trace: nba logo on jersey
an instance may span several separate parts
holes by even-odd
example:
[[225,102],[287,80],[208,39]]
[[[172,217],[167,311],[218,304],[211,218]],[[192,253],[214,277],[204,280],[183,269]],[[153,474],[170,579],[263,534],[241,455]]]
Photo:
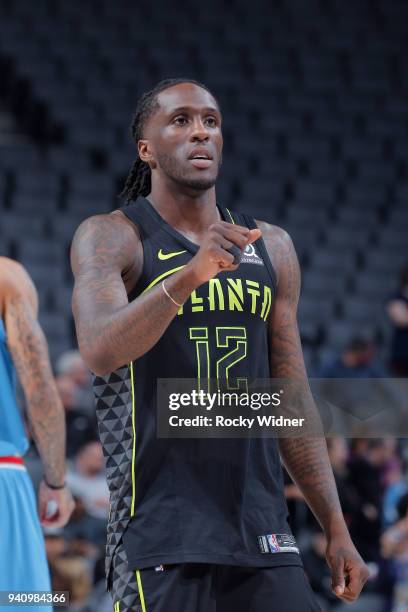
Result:
[[267,537],[271,553],[275,553],[280,551],[280,547],[279,545],[275,534],[268,534]]

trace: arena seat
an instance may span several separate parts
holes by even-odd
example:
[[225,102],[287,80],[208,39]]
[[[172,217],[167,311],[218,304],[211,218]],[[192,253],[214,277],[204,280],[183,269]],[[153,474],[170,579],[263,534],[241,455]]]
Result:
[[[406,94],[408,87],[405,44],[408,7],[404,0],[380,0],[376,3],[311,0],[305,12],[303,0],[287,0],[263,4],[271,19],[243,0],[222,4],[213,0],[205,5],[194,1],[189,9],[177,0],[172,11],[161,11],[165,3],[99,0],[77,3],[20,0],[14,3],[0,0],[0,65],[4,68],[3,103],[16,115],[25,137],[24,143],[2,144],[0,126],[0,252],[21,256],[48,297],[45,301],[49,314],[69,314],[68,299],[72,284],[68,259],[69,244],[80,221],[87,216],[109,211],[121,204],[117,197],[137,152],[129,137],[129,127],[138,97],[162,78],[189,75],[210,85],[219,99],[224,113],[225,151],[218,196],[220,203],[285,227],[290,232],[302,263],[304,304],[300,305],[300,326],[309,349],[308,362],[316,362],[315,348],[332,351],[365,309],[369,312],[388,297],[396,285],[400,266],[406,261],[408,136],[406,120]],[[71,319],[43,319],[50,330],[51,344],[60,350],[64,343],[73,343]],[[48,124],[40,142],[36,134],[40,117]],[[383,320],[372,324],[382,330]]]

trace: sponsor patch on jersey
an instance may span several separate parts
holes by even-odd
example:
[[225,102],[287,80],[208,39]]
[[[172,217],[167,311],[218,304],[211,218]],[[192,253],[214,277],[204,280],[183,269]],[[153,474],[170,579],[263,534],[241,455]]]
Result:
[[258,536],[259,545],[262,553],[272,553],[272,554],[288,552],[294,552],[299,554],[299,550],[297,546],[296,541],[293,535],[289,534],[268,534],[264,535]]
[[257,253],[253,244],[248,244],[242,254],[241,253],[240,263],[246,263],[260,265],[264,265],[263,261],[259,256]]

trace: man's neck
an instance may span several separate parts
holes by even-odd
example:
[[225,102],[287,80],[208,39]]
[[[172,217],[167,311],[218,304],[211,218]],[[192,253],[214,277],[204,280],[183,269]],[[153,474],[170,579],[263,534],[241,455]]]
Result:
[[202,232],[205,232],[211,224],[220,220],[220,216],[216,206],[216,202],[215,187],[203,192],[194,192],[190,190],[181,191],[179,187],[176,193],[167,188],[165,190],[152,184],[152,190],[147,198],[152,205],[168,224],[180,231],[193,232],[198,235]]

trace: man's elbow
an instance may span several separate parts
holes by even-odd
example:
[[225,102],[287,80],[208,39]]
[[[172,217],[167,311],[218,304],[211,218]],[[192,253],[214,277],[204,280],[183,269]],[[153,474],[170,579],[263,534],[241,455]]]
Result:
[[89,340],[85,343],[79,342],[79,350],[85,364],[94,375],[99,376],[106,376],[116,369],[108,352],[100,349],[100,348],[97,349],[89,345]]
[[86,325],[79,324],[74,312],[76,327],[76,334],[79,351],[85,364],[92,373],[98,376],[104,376],[114,371],[111,353],[103,341],[102,327],[94,320],[91,326],[88,321]]

